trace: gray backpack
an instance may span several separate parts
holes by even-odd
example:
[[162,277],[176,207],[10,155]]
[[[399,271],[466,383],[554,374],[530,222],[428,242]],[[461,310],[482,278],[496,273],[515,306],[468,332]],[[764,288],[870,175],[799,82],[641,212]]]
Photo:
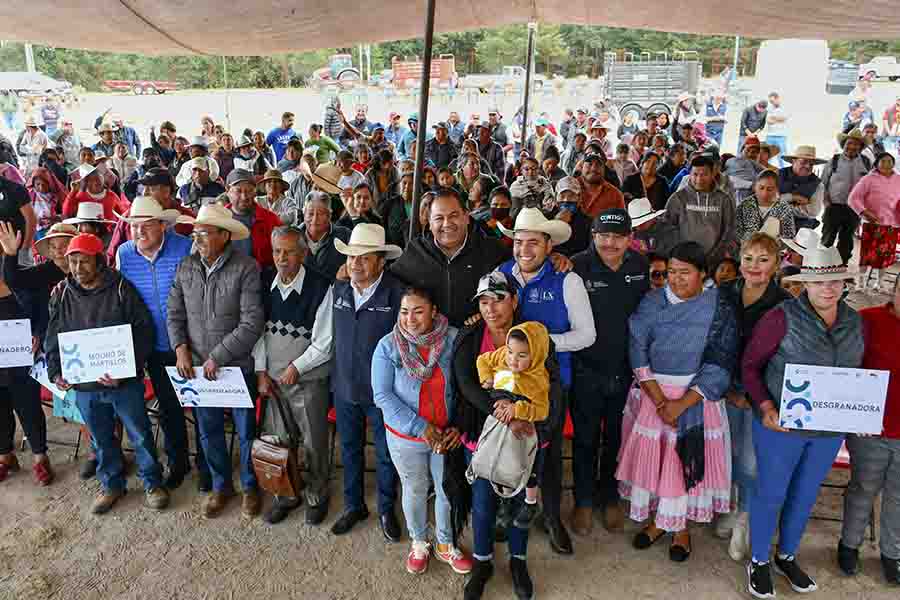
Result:
[[515,436],[509,427],[492,416],[488,416],[478,441],[477,447],[466,473],[467,479],[471,485],[477,477],[489,481],[497,494],[504,498],[509,498],[517,495],[525,488],[531,474],[538,446],[538,438],[536,434],[520,439]]

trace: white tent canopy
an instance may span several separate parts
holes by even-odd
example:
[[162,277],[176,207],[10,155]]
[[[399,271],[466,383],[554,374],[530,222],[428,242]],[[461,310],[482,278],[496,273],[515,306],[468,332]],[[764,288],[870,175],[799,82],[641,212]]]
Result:
[[[0,39],[93,50],[157,54],[260,55],[422,37],[425,12],[425,0],[387,0],[361,4],[355,0],[271,0],[267,2],[207,0],[8,0],[0,3]],[[885,39],[900,38],[900,12],[896,0],[643,0],[609,0],[601,3],[587,0],[512,0],[499,4],[474,0],[436,0],[435,32],[440,33],[529,22],[585,24],[714,35],[721,34],[768,38],[852,39],[870,38]]]

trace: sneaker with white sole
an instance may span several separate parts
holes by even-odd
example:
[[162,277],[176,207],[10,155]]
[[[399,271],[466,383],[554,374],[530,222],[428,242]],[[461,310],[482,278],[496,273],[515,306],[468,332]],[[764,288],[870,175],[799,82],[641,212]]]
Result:
[[449,564],[452,570],[458,574],[467,574],[471,572],[473,568],[473,562],[471,557],[467,555],[458,548],[451,544],[446,545],[446,551],[441,551],[441,543],[435,546],[434,554],[436,558],[442,562]]
[[770,563],[758,563],[752,560],[747,564],[748,586],[748,590],[751,595],[756,598],[765,599],[776,597],[773,583],[771,573]]
[[799,593],[810,593],[816,591],[818,587],[815,581],[798,566],[793,555],[784,557],[776,556],[774,560],[774,569],[776,573],[785,577],[789,582],[793,590]]
[[423,573],[427,570],[430,554],[431,547],[429,543],[422,541],[418,541],[414,540],[411,545],[411,548],[406,560],[406,570],[411,574],[417,575]]
[[731,558],[737,562],[742,562],[748,557],[749,551],[749,514],[746,512],[739,513],[732,530],[728,553]]
[[738,518],[738,514],[735,510],[718,516],[715,527],[715,535],[720,539],[729,539],[732,533]]

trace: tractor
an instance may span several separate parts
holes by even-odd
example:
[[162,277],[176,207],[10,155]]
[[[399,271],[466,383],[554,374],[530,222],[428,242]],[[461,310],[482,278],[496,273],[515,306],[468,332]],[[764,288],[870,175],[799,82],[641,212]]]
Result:
[[319,88],[330,86],[337,86],[343,89],[351,87],[360,82],[361,76],[358,70],[353,67],[351,54],[337,54],[330,57],[328,66],[316,70],[310,78],[309,82],[312,87]]

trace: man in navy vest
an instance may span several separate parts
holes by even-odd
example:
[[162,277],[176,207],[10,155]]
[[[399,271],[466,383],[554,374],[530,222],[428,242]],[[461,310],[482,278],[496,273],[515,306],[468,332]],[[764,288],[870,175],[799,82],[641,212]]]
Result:
[[[304,495],[309,505],[306,515],[307,524],[319,525],[326,517],[328,508],[328,487],[330,456],[328,451],[329,363],[333,350],[332,286],[329,278],[303,266],[308,250],[303,231],[293,226],[281,226],[273,230],[271,237],[276,274],[268,293],[264,293],[266,323],[263,334],[253,350],[260,397],[269,398],[263,417],[263,432],[277,435],[285,441],[290,430],[283,421],[275,402],[279,399],[292,414],[301,436],[305,463],[308,467]],[[270,523],[280,522],[301,503],[299,497],[277,497],[263,519]]]
[[384,537],[391,542],[399,541],[402,532],[393,510],[397,495],[397,474],[388,452],[382,413],[374,404],[371,382],[371,358],[380,339],[392,331],[397,321],[403,285],[384,269],[386,260],[394,260],[403,253],[398,246],[385,244],[385,230],[377,224],[360,224],[353,228],[348,244],[336,238],[334,244],[338,251],[347,257],[346,266],[350,281],[336,281],[333,293],[333,308],[335,359],[331,381],[336,415],[336,427],[340,437],[344,472],[344,511],[331,529],[335,535],[345,534],[369,515],[364,499],[364,450],[366,421],[372,427],[377,457],[376,470],[380,524]]
[[[632,377],[628,362],[628,319],[649,287],[649,264],[645,257],[629,249],[632,238],[632,228],[656,218],[656,213],[636,214],[633,222],[627,210],[615,208],[602,211],[592,223],[592,242],[586,250],[574,256],[575,272],[584,280],[595,323],[603,332],[591,346],[575,354],[573,360],[574,382],[571,410],[574,429],[573,462],[575,508],[572,523],[573,531],[579,535],[588,535],[592,531],[595,479],[596,475],[599,496],[596,500],[604,506],[604,525],[608,531],[621,531],[624,524],[624,514],[620,505],[615,475],[621,439],[622,416]],[[602,448],[599,475],[596,466],[602,436]],[[604,433],[601,437],[601,423]]]
[[[555,270],[549,258],[554,245],[566,242],[572,234],[568,223],[556,220],[547,220],[538,208],[525,208],[518,214],[513,231],[501,227],[504,234],[514,240],[513,252],[514,259],[501,265],[500,271],[511,276],[518,282],[519,310],[522,321],[538,321],[546,326],[555,345],[565,397],[572,386],[572,368],[571,353],[587,348],[595,342],[596,332],[589,301],[582,278],[574,272],[564,273]],[[562,433],[565,411],[563,407],[554,414],[562,415],[558,423],[551,424],[552,435],[548,445],[541,486],[545,518],[552,549],[559,554],[569,554],[573,552],[570,538],[560,518],[561,482],[562,468],[561,459]]]
[[[190,468],[188,450],[188,440],[184,412],[164,367],[175,365],[176,357],[171,348],[167,328],[167,299],[178,268],[183,258],[190,254],[192,241],[171,229],[180,213],[174,209],[165,210],[150,196],[142,196],[136,198],[127,217],[119,217],[129,227],[131,239],[119,246],[116,255],[116,265],[122,275],[132,283],[148,308],[152,317],[155,336],[154,348],[147,361],[147,368],[159,407],[160,421],[165,437],[165,448],[168,461],[168,472],[165,482],[166,488],[173,489],[179,487]],[[210,491],[210,474],[199,443],[197,465],[200,472],[199,485],[201,491]],[[195,431],[199,441],[199,431],[195,425]]]

